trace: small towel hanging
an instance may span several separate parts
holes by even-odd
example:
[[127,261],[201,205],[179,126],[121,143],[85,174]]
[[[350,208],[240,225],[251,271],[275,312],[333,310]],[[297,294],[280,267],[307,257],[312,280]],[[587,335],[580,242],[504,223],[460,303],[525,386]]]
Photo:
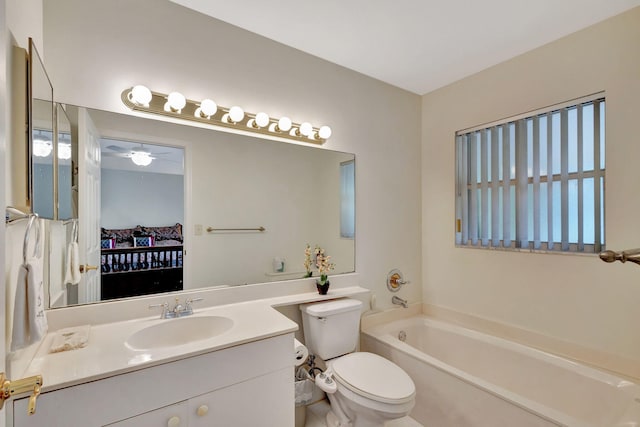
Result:
[[[23,265],[27,265],[29,258],[37,258],[41,251],[40,252],[41,237],[40,222],[37,214],[31,214],[29,218],[25,233],[23,245]],[[33,227],[34,223],[36,224],[35,228],[36,234],[36,240],[33,249],[33,254],[29,257],[28,250],[29,245],[30,241],[31,230]]]

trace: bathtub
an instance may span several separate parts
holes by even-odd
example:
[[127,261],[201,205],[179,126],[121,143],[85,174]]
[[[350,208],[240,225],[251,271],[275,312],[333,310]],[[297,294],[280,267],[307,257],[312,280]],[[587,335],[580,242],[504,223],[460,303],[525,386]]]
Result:
[[631,427],[640,426],[640,386],[607,373],[516,343],[427,317],[417,316],[365,329],[362,335],[362,350],[382,355],[402,367],[415,382],[417,399],[411,416],[426,427],[526,427],[530,426]]

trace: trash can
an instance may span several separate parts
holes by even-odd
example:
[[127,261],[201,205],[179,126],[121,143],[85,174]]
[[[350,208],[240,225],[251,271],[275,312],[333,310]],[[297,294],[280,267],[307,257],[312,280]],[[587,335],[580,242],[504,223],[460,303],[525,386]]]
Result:
[[315,384],[313,379],[307,370],[303,367],[299,367],[296,372],[295,379],[295,427],[304,427],[306,420],[306,411],[307,405],[311,402],[313,395],[313,389]]

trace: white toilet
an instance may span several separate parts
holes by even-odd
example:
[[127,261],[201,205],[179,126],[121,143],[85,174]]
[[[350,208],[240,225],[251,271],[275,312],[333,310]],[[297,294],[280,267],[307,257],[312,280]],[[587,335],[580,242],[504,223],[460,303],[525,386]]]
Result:
[[331,404],[331,410],[327,415],[327,427],[366,427],[383,426],[385,421],[403,417],[409,414],[415,403],[415,385],[409,376],[398,366],[383,357],[368,352],[355,352],[359,334],[359,324],[362,302],[351,299],[341,299],[301,306],[305,343],[310,353],[322,359],[327,365],[326,371],[316,376],[316,384],[327,393]]

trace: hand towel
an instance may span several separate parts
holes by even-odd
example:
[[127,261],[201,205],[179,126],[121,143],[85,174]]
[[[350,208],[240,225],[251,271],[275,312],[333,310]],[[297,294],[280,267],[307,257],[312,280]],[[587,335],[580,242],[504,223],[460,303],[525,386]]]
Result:
[[79,267],[79,250],[77,242],[73,242],[68,245],[67,251],[66,264],[64,284],[68,284],[77,285],[81,279],[81,275]]
[[48,325],[45,310],[45,295],[43,279],[44,273],[43,261],[41,257],[40,259],[34,259],[27,266],[28,273],[27,278],[27,306],[29,322],[29,340],[31,344],[40,340],[45,336],[48,330]]
[[48,326],[44,308],[44,291],[42,265],[40,260],[33,260],[36,262],[21,265],[19,268],[15,299],[11,351],[15,351],[32,344],[42,339],[47,332]]
[[53,353],[72,350],[82,348],[86,346],[88,342],[90,329],[90,325],[83,325],[83,326],[67,328],[57,331],[53,339],[49,352]]
[[18,275],[15,297],[13,321],[11,347],[11,351],[15,351],[28,345],[29,337],[27,311],[27,291],[27,279],[28,271],[26,265],[20,265]]

